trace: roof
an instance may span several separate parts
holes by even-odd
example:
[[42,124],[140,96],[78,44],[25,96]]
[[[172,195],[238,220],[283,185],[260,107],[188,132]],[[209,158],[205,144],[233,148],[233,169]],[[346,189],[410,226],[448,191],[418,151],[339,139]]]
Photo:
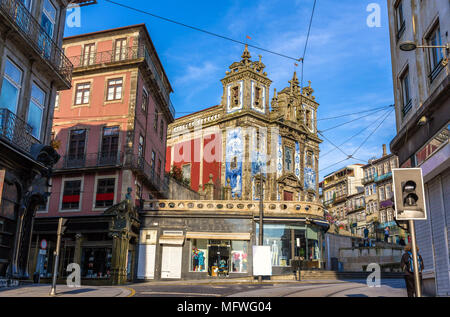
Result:
[[97,4],[97,0],[71,0],[69,6],[68,6],[69,8],[74,5],[79,5],[80,7],[95,4]]
[[66,37],[62,40],[65,41],[71,40],[97,35],[104,34],[130,29],[137,28],[141,28],[143,29],[145,33],[158,62],[160,65],[166,79],[169,85],[170,91],[171,92],[173,92],[173,89],[171,85],[167,75],[155,48],[145,23],[140,23],[142,24],[138,24],[121,27],[93,32]]
[[194,112],[183,116],[176,119],[177,120],[178,120],[189,117],[190,116],[191,116],[204,112],[211,110],[217,107],[219,107],[222,105],[217,105],[215,106],[209,107],[205,109]]

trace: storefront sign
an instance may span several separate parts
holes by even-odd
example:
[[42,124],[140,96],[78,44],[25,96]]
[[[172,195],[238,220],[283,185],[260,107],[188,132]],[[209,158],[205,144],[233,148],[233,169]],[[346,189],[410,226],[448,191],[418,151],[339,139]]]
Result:
[[272,274],[271,251],[271,247],[269,246],[253,246],[253,275],[256,276],[271,276]]

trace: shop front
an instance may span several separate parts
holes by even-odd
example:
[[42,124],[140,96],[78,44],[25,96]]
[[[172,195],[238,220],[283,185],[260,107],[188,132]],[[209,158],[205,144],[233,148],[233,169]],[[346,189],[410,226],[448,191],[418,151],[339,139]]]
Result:
[[[263,232],[263,245],[270,246],[271,250],[271,260],[273,273],[274,275],[292,272],[293,269],[291,263],[292,260],[300,260],[302,264],[303,269],[324,269],[324,249],[323,245],[324,237],[324,231],[322,225],[308,224],[300,222],[290,222],[286,223],[280,222],[272,222],[264,223]],[[256,242],[259,243],[259,223],[256,223]]]
[[[131,207],[128,203],[124,202],[110,208],[102,215],[73,217],[67,218],[66,229],[61,239],[60,258],[58,269],[58,283],[65,283],[65,279],[71,272],[66,271],[70,263],[75,263],[80,266],[81,280],[82,285],[115,285],[134,280],[134,269],[136,262],[136,246],[138,238],[139,222]],[[57,229],[58,218],[46,218],[38,217],[35,221],[28,269],[32,278],[42,283],[50,283],[53,275],[54,263],[54,253],[56,249]]]

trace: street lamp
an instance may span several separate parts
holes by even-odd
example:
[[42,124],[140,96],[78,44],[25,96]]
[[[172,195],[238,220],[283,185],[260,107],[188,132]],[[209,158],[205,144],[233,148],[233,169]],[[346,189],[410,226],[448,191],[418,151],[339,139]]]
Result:
[[406,41],[399,44],[399,46],[400,50],[405,51],[412,51],[418,48],[444,48],[447,50],[449,50],[449,43],[448,43],[445,45],[436,46],[428,45],[416,45],[418,44],[412,41]]

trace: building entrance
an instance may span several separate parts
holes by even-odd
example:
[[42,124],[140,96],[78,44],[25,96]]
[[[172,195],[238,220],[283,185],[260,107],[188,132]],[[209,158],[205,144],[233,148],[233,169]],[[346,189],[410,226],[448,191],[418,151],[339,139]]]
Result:
[[208,246],[208,272],[209,276],[217,277],[218,276],[229,276],[230,259],[231,245],[230,241],[216,240],[210,240]]

